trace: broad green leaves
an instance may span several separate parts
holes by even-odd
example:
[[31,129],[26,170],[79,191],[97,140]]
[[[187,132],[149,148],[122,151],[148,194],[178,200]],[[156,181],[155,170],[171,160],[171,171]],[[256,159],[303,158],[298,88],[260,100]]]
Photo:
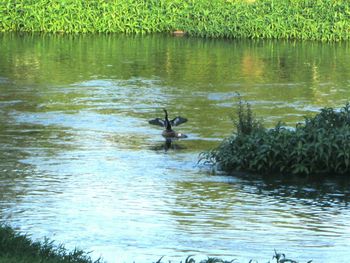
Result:
[[271,0],[242,1],[212,0],[187,1],[179,0],[120,0],[116,1],[94,0],[89,1],[81,0],[55,0],[51,1],[43,0],[0,1],[0,31],[51,32],[82,33],[94,32],[136,34],[142,34],[160,32],[171,32],[175,30],[181,30],[192,36],[210,37],[239,38],[300,39],[330,41],[350,40],[350,8],[348,2],[344,0],[334,1],[312,1],[304,0],[300,1],[290,0],[277,1]]
[[247,116],[252,116],[249,106],[247,109],[242,108],[242,102],[239,103],[237,132],[220,144],[218,148],[209,152],[202,154],[202,158],[208,162],[213,164],[217,164],[223,169],[228,171],[235,170],[241,170],[265,174],[270,173],[295,174],[302,174],[306,175],[313,174],[346,175],[350,175],[350,104],[347,104],[338,111],[331,108],[323,108],[320,113],[311,118],[305,118],[305,123],[296,125],[296,129],[290,129],[283,127],[279,122],[274,129],[263,129],[253,117],[247,118]]

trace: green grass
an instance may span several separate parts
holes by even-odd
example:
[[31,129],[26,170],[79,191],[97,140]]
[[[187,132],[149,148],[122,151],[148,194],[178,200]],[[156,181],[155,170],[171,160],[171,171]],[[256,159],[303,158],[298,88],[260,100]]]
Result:
[[252,2],[233,0],[147,0],[89,0],[9,0],[0,2],[0,31],[35,32],[98,33],[123,33],[128,34],[165,33],[181,29],[191,36],[195,36],[215,38],[237,38],[292,39],[331,41],[350,40],[350,6],[347,0],[258,0]]
[[[11,227],[0,225],[0,263],[90,263],[94,262],[95,263],[102,262],[101,260],[93,261],[86,252],[79,250],[75,250],[71,253],[62,246],[57,246],[47,240],[43,242],[34,242],[27,236],[16,233]],[[275,254],[272,259],[277,263],[295,263],[297,262],[286,258],[285,254],[277,253],[275,250]],[[221,263],[238,262],[234,260],[230,261],[226,261],[218,258],[208,258],[208,259],[200,261],[200,263]],[[185,259],[184,263],[196,263],[195,259],[190,256]],[[167,262],[162,257],[156,263]]]
[[239,120],[235,122],[236,130],[230,137],[226,139],[215,149],[201,154],[201,161],[214,165],[225,171],[242,171],[263,174],[302,175],[322,175],[333,176],[337,175],[346,176],[350,176],[350,104],[346,104],[342,109],[336,110],[332,108],[323,108],[315,117],[306,117],[304,123],[298,123],[294,129],[284,127],[280,122],[272,129],[267,129],[263,127],[262,123],[255,119],[248,103],[246,105],[240,101],[237,113]]
[[66,249],[61,245],[58,246],[47,240],[43,242],[34,242],[27,236],[18,234],[11,228],[7,226],[0,226],[0,263],[71,263],[93,263],[103,262],[99,260],[94,261],[83,251],[79,250],[75,250],[71,252]]

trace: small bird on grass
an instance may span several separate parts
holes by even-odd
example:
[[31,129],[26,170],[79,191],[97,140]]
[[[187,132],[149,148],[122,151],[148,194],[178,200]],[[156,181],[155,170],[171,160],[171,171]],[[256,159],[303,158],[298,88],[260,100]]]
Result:
[[172,126],[177,126],[183,123],[187,122],[187,119],[179,116],[171,120],[168,119],[168,114],[166,109],[163,109],[164,113],[165,113],[165,117],[164,119],[158,118],[153,119],[149,121],[150,124],[155,125],[161,126],[165,128],[166,129],[162,132],[162,136],[168,139],[175,138],[187,138],[187,135],[177,132],[172,129]]

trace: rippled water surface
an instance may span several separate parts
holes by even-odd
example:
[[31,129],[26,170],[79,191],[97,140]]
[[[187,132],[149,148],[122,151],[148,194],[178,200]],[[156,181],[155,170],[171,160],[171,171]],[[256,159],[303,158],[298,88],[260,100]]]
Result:
[[[2,34],[0,41],[0,220],[39,240],[46,236],[71,248],[78,247],[92,252],[94,258],[101,256],[109,262],[153,262],[164,255],[166,260],[180,261],[193,254],[199,259],[205,256],[218,256],[247,262],[254,259],[264,262],[271,258],[275,249],[302,261],[313,260],[321,263],[348,262],[350,238],[350,183],[346,180],[282,180],[235,175],[213,175],[209,168],[196,165],[199,153],[215,146],[233,130],[231,119],[238,92],[252,104],[253,111],[270,126],[280,120],[292,125],[325,106],[340,107],[350,98],[350,50],[348,44],[323,44],[317,43],[207,40],[156,36],[150,37],[51,35],[28,35]],[[169,148],[163,141],[160,127],[150,126],[147,121],[152,118],[163,116],[162,107],[168,108],[171,117],[178,115],[189,118],[188,122],[177,128],[189,137],[173,143]]]

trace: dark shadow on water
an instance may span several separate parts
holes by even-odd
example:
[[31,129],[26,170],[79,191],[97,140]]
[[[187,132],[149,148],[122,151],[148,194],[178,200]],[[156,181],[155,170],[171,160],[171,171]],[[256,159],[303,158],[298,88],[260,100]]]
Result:
[[[176,220],[179,231],[192,231],[199,225],[206,225],[210,235],[211,228],[218,229],[224,231],[228,230],[239,233],[242,229],[247,230],[244,225],[246,221],[253,226],[263,226],[272,231],[274,227],[284,235],[288,235],[288,231],[293,231],[297,229],[301,231],[307,231],[311,235],[322,235],[335,234],[331,231],[336,231],[330,225],[337,222],[339,215],[348,214],[350,197],[350,182],[341,178],[325,178],[321,181],[313,178],[291,178],[267,177],[243,174],[225,174],[208,176],[207,180],[186,180],[177,182],[177,187],[172,188],[176,197],[176,209],[169,212]],[[295,224],[296,221],[301,222],[300,226]],[[338,229],[343,229],[341,224]]]
[[180,140],[176,139],[165,139],[164,142],[160,143],[157,144],[150,147],[151,150],[158,151],[164,151],[166,152],[170,150],[182,150],[187,149],[186,147],[179,143],[177,142]]
[[293,176],[271,175],[266,176],[242,174],[233,175],[242,180],[246,186],[246,190],[250,191],[262,196],[270,196],[285,202],[296,202],[314,206],[323,207],[323,208],[330,207],[339,206],[344,208],[349,206],[350,198],[350,181],[345,177],[310,176],[308,177]]

